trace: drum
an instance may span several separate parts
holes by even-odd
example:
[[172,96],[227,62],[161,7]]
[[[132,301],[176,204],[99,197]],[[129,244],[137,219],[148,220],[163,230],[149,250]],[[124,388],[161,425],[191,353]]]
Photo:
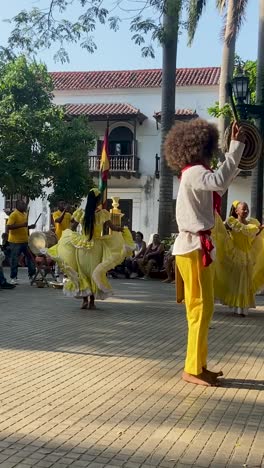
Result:
[[46,249],[51,247],[55,245],[58,241],[56,236],[54,232],[52,231],[48,231],[46,232],[36,232],[32,233],[29,237],[29,247],[31,251],[34,255],[38,255],[41,254],[42,249]]
[[[254,169],[256,167],[259,158],[263,157],[263,144],[261,134],[256,126],[246,121],[239,121],[243,126],[245,133],[245,147],[239,166],[240,169],[245,171]],[[225,133],[224,146],[224,151],[228,152],[231,136],[232,128],[231,124],[227,129]]]

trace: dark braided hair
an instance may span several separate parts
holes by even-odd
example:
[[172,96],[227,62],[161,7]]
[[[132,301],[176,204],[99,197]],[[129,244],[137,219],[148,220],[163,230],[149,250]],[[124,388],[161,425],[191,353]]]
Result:
[[94,231],[95,215],[96,209],[99,203],[100,203],[101,195],[102,194],[96,195],[94,191],[95,190],[91,190],[88,195],[85,209],[84,220],[84,233],[89,236],[89,240],[91,240],[93,236]]

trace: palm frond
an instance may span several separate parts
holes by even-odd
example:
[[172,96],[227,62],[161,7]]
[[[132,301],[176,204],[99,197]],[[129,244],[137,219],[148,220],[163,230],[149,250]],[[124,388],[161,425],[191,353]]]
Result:
[[222,14],[224,9],[225,9],[227,5],[227,1],[229,0],[216,0],[216,6],[217,8],[220,12]]
[[207,0],[189,0],[188,7],[187,5],[188,14],[187,25],[188,39],[188,43],[189,47],[192,44],[197,27],[199,21],[207,2]]
[[[246,14],[246,10],[248,2],[248,0],[227,0],[233,2],[232,21],[229,25],[227,25],[227,17],[225,16],[225,30],[224,38],[225,36],[225,40],[229,45],[235,35],[236,36],[237,36],[245,20]],[[226,35],[226,27],[228,26],[228,32]]]

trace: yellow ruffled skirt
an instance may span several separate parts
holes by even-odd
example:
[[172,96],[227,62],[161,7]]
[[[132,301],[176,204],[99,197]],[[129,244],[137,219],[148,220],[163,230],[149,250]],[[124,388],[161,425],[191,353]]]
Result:
[[230,307],[245,308],[255,307],[255,294],[264,284],[264,240],[263,231],[254,240],[250,250],[245,251],[235,245],[227,231],[220,217],[217,216],[215,228],[213,234],[214,241],[216,248],[215,273],[214,287],[215,293],[215,297],[221,301],[221,303]]
[[123,262],[126,257],[131,255],[134,248],[134,242],[131,234],[128,228],[124,228],[123,233],[117,232],[97,238],[88,241],[86,236],[72,231],[68,229],[64,231],[62,236],[57,245],[48,249],[48,253],[58,264],[61,269],[66,275],[67,279],[64,285],[64,293],[68,296],[81,298],[93,295],[97,298],[104,299],[112,294],[112,289],[107,277],[107,272]]

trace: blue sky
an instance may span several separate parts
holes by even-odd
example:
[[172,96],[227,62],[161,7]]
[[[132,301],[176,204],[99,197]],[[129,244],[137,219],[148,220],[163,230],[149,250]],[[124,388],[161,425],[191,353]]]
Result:
[[[98,48],[94,54],[90,54],[83,50],[77,45],[68,47],[70,58],[70,63],[64,64],[54,62],[53,57],[56,47],[39,53],[37,58],[46,63],[50,71],[61,70],[108,70],[150,68],[161,68],[161,50],[157,46],[155,59],[148,59],[141,57],[141,50],[132,42],[127,23],[123,23],[118,33],[109,30],[104,26],[99,26],[93,35]],[[180,36],[177,63],[178,67],[217,66],[221,64],[221,51],[222,47],[220,33],[222,22],[214,6],[216,0],[209,0],[210,6],[208,6],[198,28],[192,47],[187,47],[187,41],[185,32]],[[258,18],[258,0],[249,0],[247,12],[247,20],[242,29],[237,42],[237,53],[244,59],[255,59],[257,54]],[[9,24],[1,22],[5,19],[11,18],[22,9],[28,9],[33,6],[44,5],[49,5],[49,0],[7,0],[1,5],[0,18],[1,23],[0,32],[0,44],[5,45],[11,28]],[[110,5],[113,0],[105,0]],[[75,8],[74,13],[78,13],[78,8]]]

